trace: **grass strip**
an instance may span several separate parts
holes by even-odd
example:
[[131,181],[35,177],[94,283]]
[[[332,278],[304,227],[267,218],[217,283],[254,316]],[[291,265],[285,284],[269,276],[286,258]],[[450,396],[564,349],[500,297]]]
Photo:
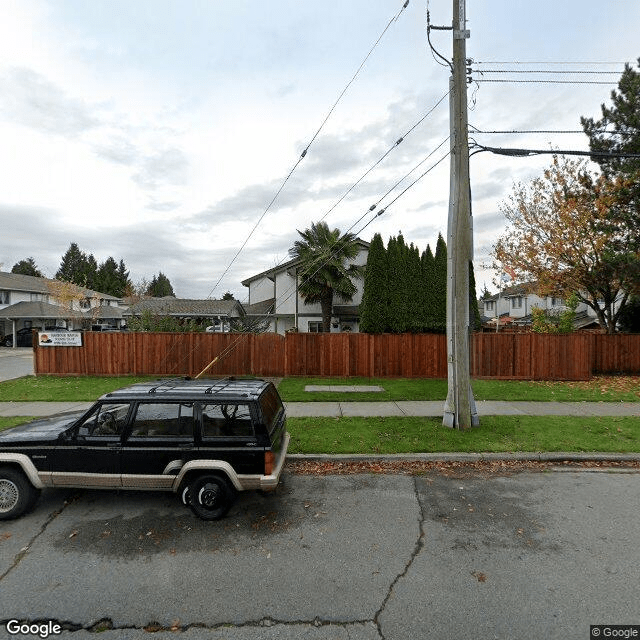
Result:
[[[289,418],[286,423],[291,436],[289,453],[359,454],[434,453],[460,452],[471,453],[554,452],[595,452],[640,453],[640,417],[627,417],[505,416],[486,416],[481,418],[481,427],[463,432],[443,427],[440,418],[383,417],[377,418]],[[0,417],[0,431],[36,418],[22,417]]]
[[[319,401],[357,401],[444,400],[447,394],[447,379],[327,378],[285,378],[280,382],[278,389],[283,400],[291,402],[302,401],[308,402]],[[629,376],[608,376],[580,382],[493,380],[474,379],[472,383],[475,400],[532,401],[549,401],[640,402],[640,378]],[[306,385],[320,385],[324,386],[375,385],[382,387],[384,392],[341,392],[323,391],[313,392],[305,391]]]
[[38,419],[34,417],[18,416],[16,417],[0,417],[0,432],[5,429],[27,422]]
[[584,418],[560,416],[487,416],[481,418],[481,427],[463,432],[443,427],[441,418],[288,418],[287,425],[291,435],[289,453],[363,454],[379,454],[445,452],[595,452],[640,453],[640,417],[592,417]]
[[160,376],[129,376],[107,377],[77,376],[64,377],[42,376],[28,376],[0,383],[0,401],[93,401],[104,394],[137,382],[158,379]]

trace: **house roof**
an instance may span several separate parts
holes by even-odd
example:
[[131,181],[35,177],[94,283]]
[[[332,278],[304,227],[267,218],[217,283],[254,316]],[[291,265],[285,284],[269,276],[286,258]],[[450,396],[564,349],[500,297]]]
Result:
[[522,296],[535,292],[535,284],[531,282],[526,282],[503,288],[500,292],[482,300],[483,303],[489,301],[495,301],[499,298],[507,298],[517,296]]
[[69,283],[63,282],[58,280],[5,272],[0,271],[0,290],[8,290],[55,295],[56,289],[61,283],[70,287],[75,291],[85,297],[98,297],[102,299],[113,300],[119,300],[119,298],[103,293],[95,291]]
[[[290,268],[299,264],[299,259],[293,259],[286,262],[259,273],[246,279],[240,283],[244,286],[249,286],[252,281],[264,278],[274,279],[277,273],[280,273]],[[368,249],[370,245],[370,243],[356,237],[355,242],[363,248]]]
[[259,316],[264,315],[273,314],[275,307],[275,298],[269,298],[269,299],[249,305],[244,305],[245,312],[249,316]]
[[36,319],[74,319],[78,320],[90,318],[101,319],[122,319],[122,310],[117,307],[111,306],[103,306],[94,308],[90,311],[84,312],[60,305],[56,305],[40,301],[34,302],[29,302],[23,301],[8,306],[0,310],[0,318],[4,319],[15,320],[23,318]]
[[25,302],[23,301],[6,307],[0,310],[0,318],[12,320],[20,318],[47,319],[59,318],[60,319],[81,319],[86,317],[82,312],[59,305],[55,305],[43,302]]
[[183,317],[187,316],[206,317],[221,316],[236,317],[245,315],[244,308],[237,300],[222,300],[206,299],[202,300],[182,299],[171,297],[150,298],[139,301],[123,312],[123,316],[132,316],[141,315],[144,311],[165,315]]

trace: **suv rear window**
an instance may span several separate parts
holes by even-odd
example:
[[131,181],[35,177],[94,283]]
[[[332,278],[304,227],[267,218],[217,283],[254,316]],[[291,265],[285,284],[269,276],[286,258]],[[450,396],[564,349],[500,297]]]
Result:
[[270,386],[260,398],[260,403],[264,419],[269,433],[272,434],[277,424],[281,413],[284,409],[283,405],[275,387]]
[[250,408],[248,404],[209,404],[203,405],[202,412],[203,438],[210,438],[235,436],[254,437],[254,432],[251,417]]

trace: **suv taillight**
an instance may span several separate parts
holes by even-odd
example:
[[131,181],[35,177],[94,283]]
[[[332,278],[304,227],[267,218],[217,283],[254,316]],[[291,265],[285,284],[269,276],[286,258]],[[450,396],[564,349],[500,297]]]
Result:
[[273,473],[275,461],[275,455],[273,451],[265,451],[265,475],[270,475]]

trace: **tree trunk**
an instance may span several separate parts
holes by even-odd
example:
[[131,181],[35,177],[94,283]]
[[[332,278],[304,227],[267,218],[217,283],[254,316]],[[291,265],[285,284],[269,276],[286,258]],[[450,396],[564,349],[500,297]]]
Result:
[[333,291],[330,291],[328,294],[324,295],[321,301],[322,323],[323,328],[323,332],[330,333],[332,311],[333,301]]

